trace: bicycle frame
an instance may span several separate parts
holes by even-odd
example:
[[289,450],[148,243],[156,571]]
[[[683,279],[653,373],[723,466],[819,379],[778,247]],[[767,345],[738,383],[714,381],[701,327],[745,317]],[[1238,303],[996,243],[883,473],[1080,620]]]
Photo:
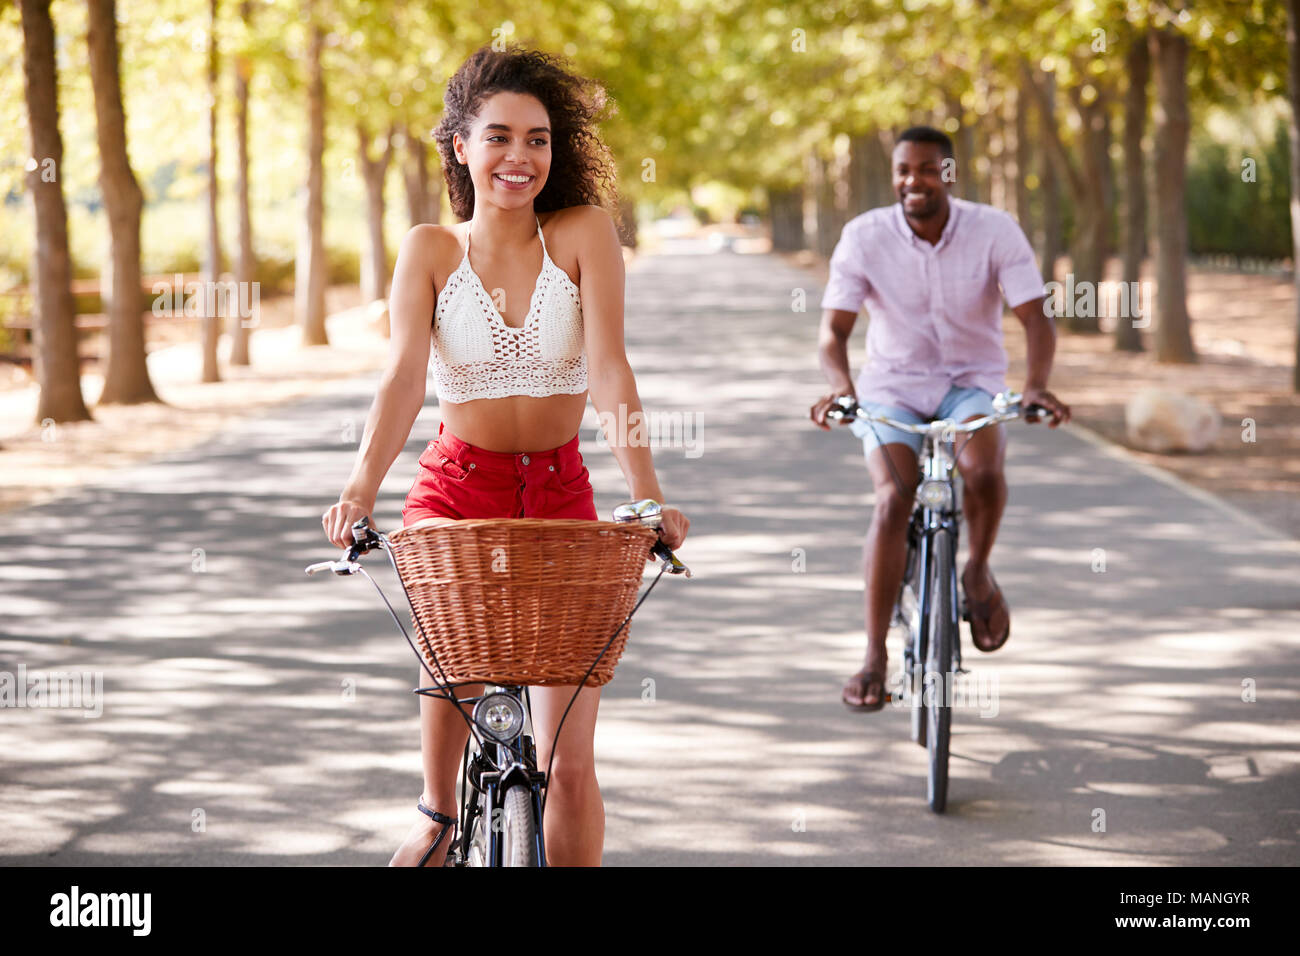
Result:
[[[907,624],[910,630],[904,653],[904,695],[912,705],[912,739],[928,748],[930,763],[927,785],[930,808],[941,814],[946,809],[951,718],[951,689],[956,675],[965,673],[961,661],[960,620],[969,616],[963,607],[956,568],[961,518],[959,473],[957,469],[956,435],[970,435],[986,426],[1022,417],[1021,395],[1013,393],[994,396],[994,413],[966,422],[939,420],[918,424],[865,413],[850,396],[843,396],[826,414],[830,420],[878,422],[923,437],[922,452],[918,460],[919,483],[913,490],[913,507],[907,530],[907,555],[902,583],[895,601],[893,619]],[[1036,420],[1050,411],[1033,404],[1022,411],[1027,420]],[[912,620],[903,620],[908,593],[915,597]],[[907,490],[886,456],[892,478],[905,495]],[[938,584],[944,590],[933,593],[932,578],[944,577]],[[944,542],[947,546],[940,550],[935,542]]]
[[[903,593],[911,584],[915,589],[919,625],[916,646],[907,645],[904,652],[910,693],[923,693],[924,679],[948,681],[947,675],[924,675],[923,670],[928,648],[928,628],[933,597],[930,587],[933,542],[938,531],[946,531],[950,536],[954,556],[958,550],[962,512],[960,505],[961,489],[960,476],[955,467],[955,431],[931,433],[925,436],[918,472],[921,482],[937,482],[949,488],[948,505],[936,509],[927,505],[917,496],[914,500],[908,531],[908,561],[897,604],[901,606]],[[954,642],[954,673],[961,673],[960,639]],[[953,589],[952,608],[959,608],[955,572],[948,583]],[[919,672],[915,666],[918,660],[922,666]]]

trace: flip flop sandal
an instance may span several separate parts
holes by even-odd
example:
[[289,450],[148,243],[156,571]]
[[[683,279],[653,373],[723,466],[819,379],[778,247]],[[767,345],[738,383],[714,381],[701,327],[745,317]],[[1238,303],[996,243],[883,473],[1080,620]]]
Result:
[[[1002,647],[1009,639],[1010,619],[1009,607],[995,579],[990,571],[994,592],[989,598],[982,600],[974,598],[970,593],[963,576],[963,589],[966,598],[968,618],[973,643],[981,652],[990,653]],[[1007,621],[996,639],[991,638],[991,624],[993,616],[1000,610]]]
[[436,822],[443,825],[437,836],[422,856],[418,865],[420,867],[424,867],[430,857],[440,844],[448,832],[448,826],[450,826],[454,835],[457,822],[454,818],[428,808],[424,805],[421,798],[417,804],[417,808]]
[[868,696],[872,686],[878,684],[880,688],[879,700],[875,704],[861,703],[853,703],[842,693],[841,699],[845,706],[851,710],[859,712],[875,712],[881,710],[886,702],[892,702],[892,694],[886,690],[884,676],[878,672],[871,671],[863,673],[863,684],[864,698]]

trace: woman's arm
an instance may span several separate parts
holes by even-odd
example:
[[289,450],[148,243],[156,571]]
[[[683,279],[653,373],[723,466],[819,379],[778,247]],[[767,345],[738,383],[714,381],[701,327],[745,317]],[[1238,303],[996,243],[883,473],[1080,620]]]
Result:
[[[580,291],[588,369],[589,392],[609,444],[627,480],[630,495],[633,499],[652,498],[664,504],[664,498],[655,473],[649,444],[648,429],[624,346],[624,302],[625,268],[616,229],[608,213],[598,206],[583,206],[577,224],[580,237],[578,248]],[[679,547],[690,524],[677,508],[664,507],[663,538],[670,548]],[[631,434],[620,433],[625,424]]]
[[338,547],[351,545],[350,526],[362,516],[372,516],[379,487],[407,439],[424,402],[430,352],[431,324],[435,303],[433,262],[438,227],[426,223],[412,228],[403,239],[396,262],[389,300],[390,330],[390,357],[369,412],[353,470],[337,502],[322,516],[326,537]]

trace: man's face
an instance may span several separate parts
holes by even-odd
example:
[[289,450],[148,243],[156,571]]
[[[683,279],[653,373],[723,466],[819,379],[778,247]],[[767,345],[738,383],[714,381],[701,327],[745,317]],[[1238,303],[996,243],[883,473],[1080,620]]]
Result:
[[908,218],[922,220],[936,216],[946,208],[949,184],[942,179],[945,158],[938,144],[904,141],[895,148],[892,158],[894,188]]

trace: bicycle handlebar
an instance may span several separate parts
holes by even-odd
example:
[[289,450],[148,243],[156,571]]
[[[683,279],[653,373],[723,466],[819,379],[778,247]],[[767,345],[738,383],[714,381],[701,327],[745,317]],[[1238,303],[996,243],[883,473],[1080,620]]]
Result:
[[847,423],[855,420],[880,423],[913,434],[972,433],[992,424],[1023,418],[1030,423],[1052,418],[1051,410],[1036,404],[1020,408],[1021,395],[1013,392],[997,395],[994,400],[995,408],[1001,406],[1006,410],[966,422],[957,422],[950,419],[940,419],[924,423],[903,422],[884,416],[872,415],[866,412],[849,396],[842,396],[826,413],[828,419]]
[[[370,526],[368,517],[364,516],[354,522],[351,529],[354,543],[350,547],[346,555],[336,560],[317,562],[305,568],[305,573],[311,575],[328,569],[336,574],[355,574],[360,568],[358,561],[361,555],[382,546],[382,538]],[[614,521],[635,521],[655,528],[657,533],[662,534],[659,524],[661,506],[650,498],[620,506],[615,511]],[[688,578],[692,576],[689,568],[681,562],[660,538],[651,549],[651,554],[665,561],[667,570],[673,574],[683,574]]]

